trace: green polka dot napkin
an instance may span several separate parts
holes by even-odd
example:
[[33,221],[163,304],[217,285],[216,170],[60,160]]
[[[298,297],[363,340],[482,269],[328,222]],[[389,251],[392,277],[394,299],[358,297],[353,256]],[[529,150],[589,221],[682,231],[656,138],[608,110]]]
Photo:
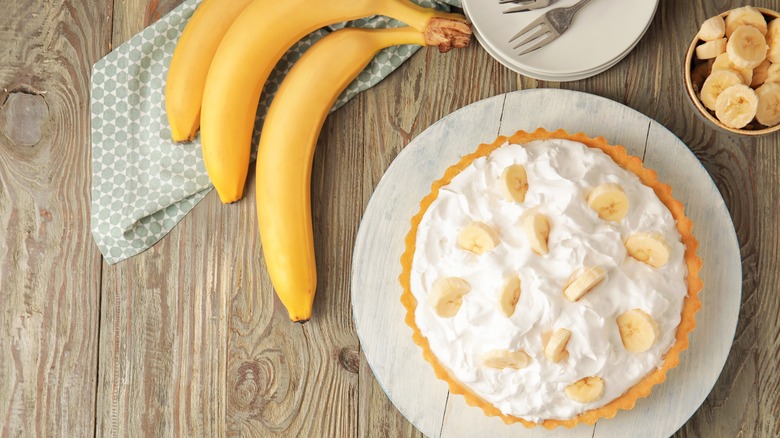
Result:
[[[164,82],[177,39],[201,0],[185,0],[181,5],[94,64],[91,82],[92,155],[92,233],[106,261],[112,264],[133,256],[152,246],[169,232],[212,188],[203,163],[199,139],[189,144],[173,144],[164,109]],[[400,22],[379,16],[319,29],[297,44],[285,55],[269,78],[259,105],[257,117],[261,122],[279,84],[292,65],[311,44],[336,29],[347,26],[376,28],[401,26]],[[375,85],[413,54],[419,46],[397,46],[382,51],[337,100],[334,110],[358,93]],[[413,0],[419,4],[430,7],[460,6],[460,0]],[[258,129],[254,134],[253,146],[257,144],[259,133]]]

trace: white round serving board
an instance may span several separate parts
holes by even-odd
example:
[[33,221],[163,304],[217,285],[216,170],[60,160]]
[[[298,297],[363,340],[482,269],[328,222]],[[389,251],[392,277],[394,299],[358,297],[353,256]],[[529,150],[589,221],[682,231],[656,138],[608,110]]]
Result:
[[489,45],[494,56],[510,68],[532,77],[540,76],[581,76],[602,69],[624,57],[645,33],[653,19],[659,0],[627,0],[623,1],[593,0],[577,12],[568,30],[554,41],[542,48],[518,57],[519,50],[514,48],[518,41],[508,42],[520,30],[551,9],[571,6],[579,0],[556,0],[547,8],[517,13],[506,14],[502,12],[514,4],[501,4],[496,0],[463,0],[463,9],[473,25],[482,45]]
[[[352,303],[357,330],[365,356],[378,381],[400,412],[428,437],[613,437],[617,436],[650,437],[669,436],[681,427],[699,407],[713,387],[724,365],[733,340],[741,301],[741,261],[736,233],[723,200],[709,175],[685,144],[663,126],[635,110],[605,98],[580,92],[552,89],[532,89],[500,95],[474,103],[451,114],[434,124],[416,138],[397,156],[380,181],[368,204],[355,242],[352,271]],[[696,315],[697,327],[690,336],[690,347],[682,353],[680,365],[669,372],[667,381],[654,389],[650,397],[640,400],[632,411],[619,411],[616,418],[598,421],[595,426],[579,425],[573,429],[557,428],[551,431],[538,427],[529,430],[520,424],[506,425],[498,418],[485,416],[481,409],[468,406],[460,395],[449,396],[447,385],[435,377],[431,366],[423,359],[420,348],[412,340],[412,330],[403,322],[406,312],[400,301],[402,290],[398,281],[401,270],[400,260],[411,217],[419,211],[419,202],[430,190],[431,183],[440,178],[448,167],[475,150],[478,144],[491,142],[499,135],[510,135],[519,130],[532,131],[539,127],[551,130],[562,128],[572,133],[583,132],[591,137],[604,136],[609,143],[623,145],[631,155],[643,157],[645,166],[658,172],[660,180],[671,185],[675,197],[685,205],[685,212],[694,222],[694,234],[700,242],[699,254],[705,263],[700,275],[706,285],[700,295],[704,307]]]

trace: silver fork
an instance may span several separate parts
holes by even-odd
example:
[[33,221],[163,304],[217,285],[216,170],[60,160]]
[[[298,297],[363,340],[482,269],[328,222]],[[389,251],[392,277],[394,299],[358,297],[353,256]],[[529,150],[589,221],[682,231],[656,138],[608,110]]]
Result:
[[499,4],[505,4],[510,3],[518,5],[518,6],[504,10],[503,13],[509,13],[520,12],[544,8],[549,6],[552,2],[552,0],[499,0]]
[[552,9],[546,12],[521,30],[509,40],[510,43],[520,38],[521,42],[514,46],[514,50],[536,41],[536,43],[526,48],[518,54],[518,57],[538,49],[550,43],[562,35],[569,28],[574,16],[579,9],[586,5],[591,0],[582,0],[569,7]]

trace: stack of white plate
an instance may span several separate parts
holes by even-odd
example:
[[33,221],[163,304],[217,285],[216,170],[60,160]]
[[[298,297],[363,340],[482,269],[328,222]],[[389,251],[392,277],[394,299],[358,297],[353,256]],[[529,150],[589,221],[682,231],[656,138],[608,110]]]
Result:
[[472,23],[476,37],[485,50],[507,67],[522,75],[541,80],[561,82],[579,80],[596,75],[614,66],[634,48],[649,27],[658,5],[658,0],[593,0],[577,12],[568,31],[544,47],[524,55],[518,55],[521,49],[514,49],[518,41],[508,42],[517,32],[550,9],[571,6],[579,0],[554,0],[549,7],[543,9],[506,14],[502,11],[518,5],[512,3],[500,4],[498,0],[462,0],[465,12]]

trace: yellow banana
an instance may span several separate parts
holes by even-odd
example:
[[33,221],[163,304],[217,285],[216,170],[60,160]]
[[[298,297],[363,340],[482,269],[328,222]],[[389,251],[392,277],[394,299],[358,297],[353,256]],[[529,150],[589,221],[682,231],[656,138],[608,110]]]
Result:
[[177,142],[192,141],[199,127],[202,95],[209,67],[220,41],[236,17],[253,0],[232,0],[228,1],[204,0],[194,13],[184,29],[178,41],[171,60],[165,86],[165,106],[173,140]]
[[277,294],[287,309],[292,321],[306,321],[310,318],[317,282],[311,214],[310,187],[312,161],[321,128],[330,109],[339,95],[382,48],[402,44],[428,45],[438,38],[450,38],[434,30],[432,34],[424,35],[412,27],[390,29],[343,29],[332,33],[313,45],[294,66],[283,81],[269,108],[259,142],[256,164],[256,203],[263,251],[268,271]]
[[[445,13],[416,5],[407,0],[259,0],[250,4],[235,20],[221,42],[212,62],[206,80],[201,111],[201,136],[203,156],[206,169],[223,203],[235,202],[242,197],[248,168],[255,115],[263,87],[272,69],[284,53],[296,42],[311,32],[326,25],[377,14],[393,17],[420,31],[430,27],[429,22],[456,33],[466,19],[462,15]],[[434,41],[441,49],[448,50],[453,39],[446,33]]]

